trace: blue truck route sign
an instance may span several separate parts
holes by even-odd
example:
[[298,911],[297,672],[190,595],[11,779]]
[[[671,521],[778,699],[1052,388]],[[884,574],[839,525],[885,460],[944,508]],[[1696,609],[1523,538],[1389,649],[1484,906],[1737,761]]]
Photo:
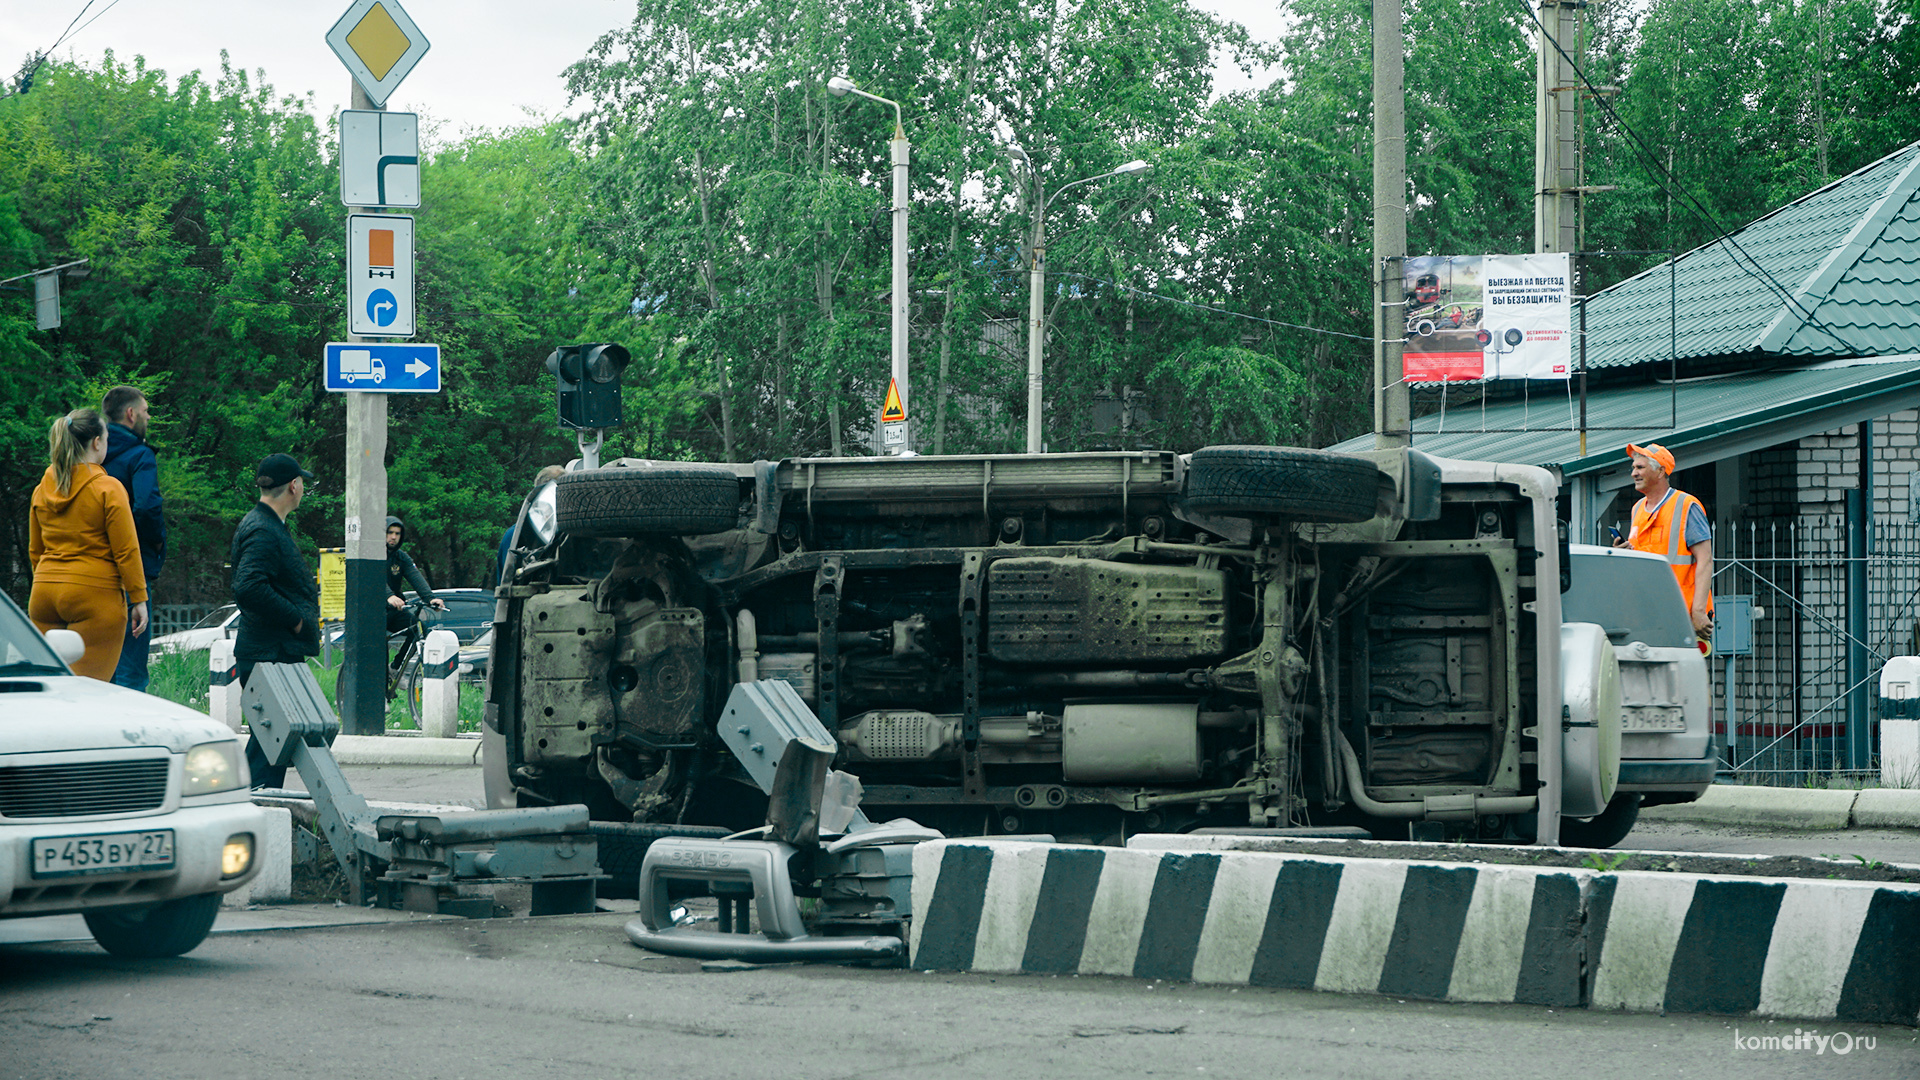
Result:
[[359,391],[386,393],[438,393],[441,389],[441,362],[439,346],[432,344],[356,342],[352,343],[329,343],[325,350],[324,374],[325,390],[334,392]]

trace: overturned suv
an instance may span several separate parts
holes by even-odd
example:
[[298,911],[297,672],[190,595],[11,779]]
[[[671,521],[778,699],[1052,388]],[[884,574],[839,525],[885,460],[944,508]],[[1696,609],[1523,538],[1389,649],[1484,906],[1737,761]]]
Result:
[[1542,803],[1575,820],[1601,814],[1614,794],[1620,747],[1619,665],[1601,626],[1561,622],[1567,556],[1554,515],[1555,480],[1537,467],[1435,459],[1407,449],[1356,454],[1276,447],[1217,446],[1196,451],[794,460],[731,465],[628,460],[569,473],[528,498],[498,595],[487,704],[490,794],[497,806],[586,802],[599,820],[757,826],[766,805],[720,737],[734,683],[787,680],[839,742],[835,767],[859,777],[868,814],[904,814],[952,833],[1034,833],[1110,841],[1131,832],[1361,825],[1380,835],[1538,838]]

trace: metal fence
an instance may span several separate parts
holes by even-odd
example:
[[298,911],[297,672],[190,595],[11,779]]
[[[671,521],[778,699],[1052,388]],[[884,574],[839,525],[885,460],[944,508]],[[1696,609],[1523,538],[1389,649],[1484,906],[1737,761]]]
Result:
[[169,604],[165,605],[155,605],[151,608],[152,636],[158,637],[191,628],[213,611],[219,605],[203,604]]
[[[1875,768],[1850,768],[1846,745],[1850,684],[1848,676],[1847,586],[1850,566],[1845,515],[1795,519],[1736,523],[1717,532],[1714,539],[1714,591],[1717,597],[1747,596],[1762,615],[1753,621],[1751,654],[1736,656],[1721,651],[1712,659],[1717,731],[1721,734],[1727,764],[1740,780],[1794,787],[1836,776],[1875,777]],[[1904,521],[1876,523],[1866,545],[1866,661],[1858,682],[1864,687],[1871,721],[1880,667],[1891,657],[1920,652],[1920,528]],[[1729,604],[1722,600],[1716,645],[1729,641]]]

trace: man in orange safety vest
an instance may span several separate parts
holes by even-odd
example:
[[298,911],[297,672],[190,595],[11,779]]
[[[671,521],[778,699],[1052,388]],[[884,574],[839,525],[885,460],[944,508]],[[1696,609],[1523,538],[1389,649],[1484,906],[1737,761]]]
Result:
[[1665,557],[1674,572],[1681,593],[1688,606],[1694,629],[1702,644],[1710,640],[1713,620],[1711,528],[1700,500],[1671,486],[1670,477],[1676,466],[1673,454],[1660,444],[1628,445],[1626,449],[1632,460],[1632,484],[1643,495],[1633,508],[1631,534],[1615,544]]

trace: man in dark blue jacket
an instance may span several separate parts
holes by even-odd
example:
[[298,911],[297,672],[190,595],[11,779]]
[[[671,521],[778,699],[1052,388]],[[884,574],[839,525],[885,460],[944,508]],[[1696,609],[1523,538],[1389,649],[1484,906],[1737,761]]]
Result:
[[[304,496],[305,482],[313,478],[291,455],[271,454],[259,464],[255,478],[261,496],[237,527],[231,543],[232,594],[240,614],[235,642],[236,678],[243,687],[258,663],[299,663],[319,652],[319,587],[285,521]],[[247,755],[254,788],[283,786],[286,767],[270,765],[256,738],[249,739]]]
[[[157,460],[155,451],[145,440],[151,413],[147,397],[136,387],[121,385],[109,390],[102,401],[102,413],[108,421],[108,449],[103,464],[105,471],[123,485],[129,498],[150,597],[166,554],[166,531],[162,500],[157,481]],[[130,619],[118,663],[112,678],[114,684],[145,692],[149,682],[148,661],[152,634],[151,621],[136,634]]]

